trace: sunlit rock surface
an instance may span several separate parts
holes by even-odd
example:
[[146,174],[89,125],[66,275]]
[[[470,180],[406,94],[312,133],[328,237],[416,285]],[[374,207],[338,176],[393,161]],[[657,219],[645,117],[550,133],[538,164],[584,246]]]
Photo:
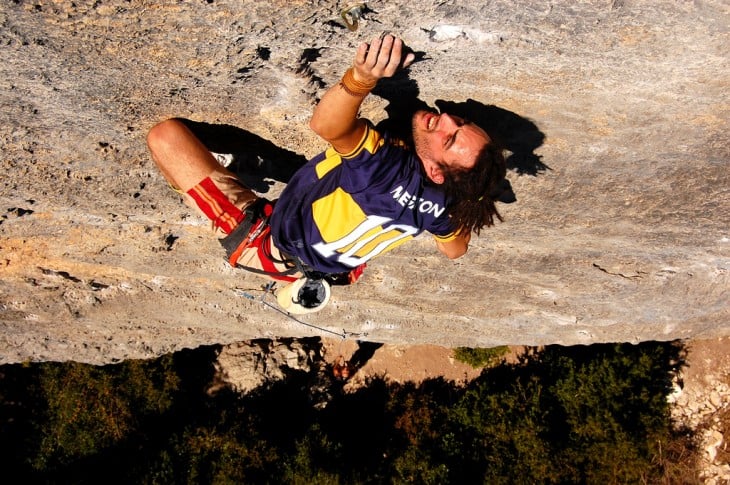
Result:
[[[2,149],[0,209],[0,364],[28,360],[75,360],[98,363],[153,356],[183,348],[261,338],[341,335],[378,342],[483,347],[507,344],[585,344],[594,342],[662,340],[729,335],[728,306],[729,216],[728,57],[730,13],[726,2],[629,1],[535,2],[524,0],[444,2],[371,1],[355,32],[344,27],[339,3],[327,1],[256,1],[18,0],[0,5],[0,145]],[[154,123],[174,115],[225,126],[236,135],[219,148],[234,148],[239,166],[277,172],[326,148],[306,127],[311,110],[326,88],[336,83],[350,63],[356,46],[385,30],[400,34],[420,57],[407,75],[385,85],[363,105],[363,114],[377,123],[396,111],[392,104],[416,94],[425,102],[464,111],[502,137],[510,152],[508,177],[518,201],[499,206],[506,221],[474,238],[468,255],[454,263],[442,258],[427,234],[372,263],[358,285],[336,288],[328,308],[297,323],[260,301],[262,279],[227,267],[219,244],[209,236],[209,224],[184,207],[157,172],[145,148],[145,134]],[[252,174],[249,184],[273,199],[282,186]]]

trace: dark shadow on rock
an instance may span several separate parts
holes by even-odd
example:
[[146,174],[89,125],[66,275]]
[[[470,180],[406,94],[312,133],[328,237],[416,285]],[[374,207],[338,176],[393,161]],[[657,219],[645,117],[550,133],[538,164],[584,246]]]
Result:
[[[540,162],[539,157],[532,152],[543,143],[544,136],[532,122],[513,113],[495,106],[487,106],[472,100],[461,103],[442,101],[436,102],[440,111],[468,118],[488,132],[503,147],[511,151],[512,155],[507,158],[507,167],[520,174],[527,173],[535,175],[539,172],[549,168]],[[437,111],[419,98],[419,88],[416,81],[408,77],[408,70],[402,70],[395,77],[382,79],[372,93],[381,97],[389,102],[385,109],[388,117],[376,125],[379,130],[389,132],[395,137],[412,144],[412,117],[419,110]],[[491,195],[496,200],[503,203],[511,203],[517,200],[509,180],[503,179],[496,187]]]
[[[472,121],[490,134],[502,147],[512,153],[506,160],[507,168],[521,175],[525,174],[534,176],[551,169],[533,152],[543,144],[545,136],[534,122],[508,110],[492,105],[487,105],[471,98],[464,102],[440,100],[435,101],[438,111],[456,115]],[[416,81],[408,77],[408,68],[390,78],[381,79],[372,93],[390,102],[385,109],[389,117],[376,125],[380,129],[389,131],[395,136],[407,142],[412,142],[412,116],[420,109],[437,111],[419,98],[420,91]],[[510,191],[511,187],[502,187]]]
[[388,117],[377,124],[377,128],[381,131],[388,131],[397,138],[412,144],[412,117],[419,110],[434,110],[428,104],[419,99],[420,90],[416,81],[408,77],[408,70],[401,70],[393,77],[380,80],[372,93],[390,102],[385,109]]
[[271,180],[287,183],[295,172],[308,161],[304,156],[277,146],[273,143],[253,133],[235,126],[224,124],[213,124],[185,119],[180,119],[203,143],[211,152],[233,156],[228,169],[241,178],[244,184],[255,191],[262,193],[268,192],[272,184]]
[[535,123],[530,120],[505,109],[492,105],[486,105],[471,98],[464,102],[456,102],[441,100],[437,100],[436,104],[440,111],[456,115],[474,122],[488,133],[504,148],[513,153],[506,159],[507,168],[521,175],[525,174],[535,176],[550,169],[534,151],[541,146],[545,139],[545,135],[541,132]]
[[382,343],[362,341],[358,340],[358,348],[352,355],[349,360],[345,360],[344,356],[339,355],[333,363],[325,366],[324,371],[328,378],[332,378],[331,387],[341,389],[345,382],[357,373],[373,356],[376,350],[382,346]]
[[349,361],[353,374],[361,368],[371,359],[378,348],[382,347],[382,343],[362,341],[358,341],[358,347],[351,357]]

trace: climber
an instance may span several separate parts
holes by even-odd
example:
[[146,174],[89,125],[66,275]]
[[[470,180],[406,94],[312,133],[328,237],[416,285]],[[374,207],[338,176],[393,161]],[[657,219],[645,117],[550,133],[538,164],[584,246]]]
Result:
[[272,278],[292,282],[276,296],[280,304],[293,314],[320,310],[329,299],[331,284],[347,284],[356,280],[369,260],[404,243],[425,230],[434,235],[436,247],[450,259],[465,255],[472,234],[500,219],[490,192],[506,176],[502,151],[482,128],[456,116],[423,109],[412,117],[412,143],[408,144],[376,130],[371,122],[357,116],[361,104],[380,79],[391,76],[414,61],[414,54],[406,49],[401,40],[391,35],[382,35],[358,47],[352,67],[346,71],[341,81],[328,89],[315,109],[309,126],[331,146],[297,171],[275,203],[258,197],[231,172],[219,164],[205,146],[179,119],[166,120],[152,128],[147,139],[152,156],[167,181],[181,193],[186,203],[210,219],[231,264]]

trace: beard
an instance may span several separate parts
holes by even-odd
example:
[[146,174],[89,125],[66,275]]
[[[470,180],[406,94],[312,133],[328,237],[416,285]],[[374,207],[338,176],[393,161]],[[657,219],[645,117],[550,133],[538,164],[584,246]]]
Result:
[[420,118],[426,113],[432,113],[439,114],[436,110],[431,109],[427,110],[421,109],[414,113],[411,119],[411,139],[414,150],[421,160],[432,160],[434,157],[431,142],[425,129],[419,125]]

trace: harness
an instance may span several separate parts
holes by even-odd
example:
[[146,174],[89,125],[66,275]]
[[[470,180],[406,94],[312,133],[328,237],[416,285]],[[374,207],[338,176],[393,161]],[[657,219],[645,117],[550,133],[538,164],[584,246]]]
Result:
[[[361,265],[348,272],[336,273],[324,273],[316,270],[302,261],[298,257],[281,252],[282,259],[276,258],[271,254],[269,241],[270,237],[270,228],[269,221],[275,203],[264,198],[259,198],[247,207],[244,211],[244,217],[229,235],[219,240],[226,252],[228,262],[231,266],[279,280],[292,281],[297,279],[297,274],[302,274],[310,280],[325,280],[332,285],[348,285],[357,281],[364,271],[366,264]],[[261,261],[264,269],[255,268],[239,264],[238,260],[245,250],[256,246],[263,257]],[[278,270],[274,264],[279,264],[288,268],[283,271]]]

